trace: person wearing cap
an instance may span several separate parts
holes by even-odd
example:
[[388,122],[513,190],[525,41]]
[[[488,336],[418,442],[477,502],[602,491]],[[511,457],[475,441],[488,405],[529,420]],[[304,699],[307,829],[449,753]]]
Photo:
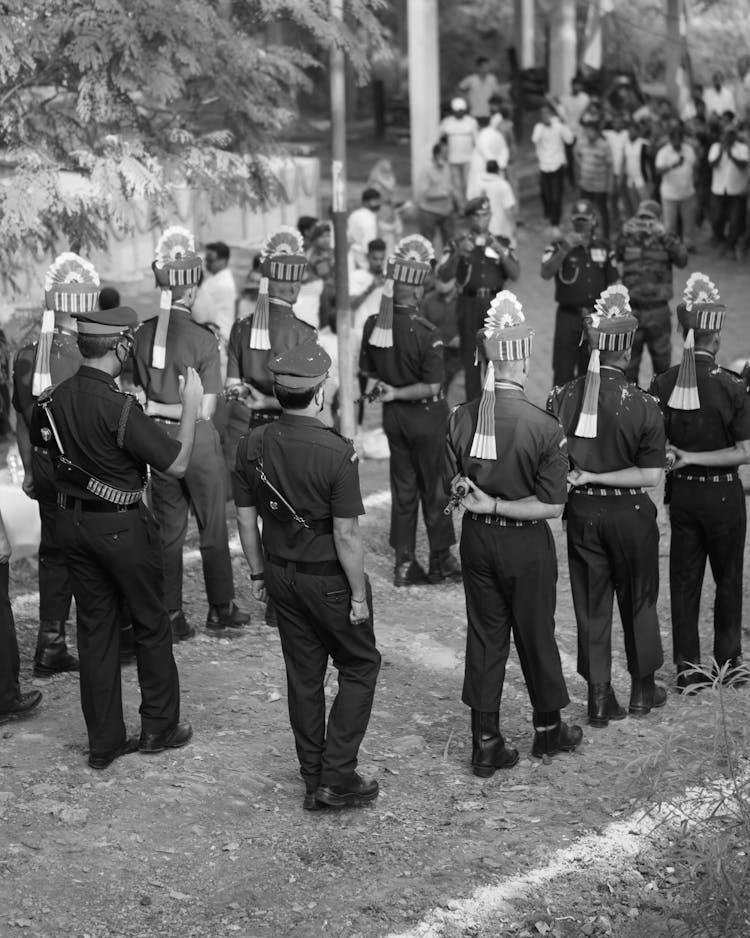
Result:
[[[31,412],[31,443],[53,451],[58,499],[56,538],[67,560],[76,605],[81,701],[90,747],[89,766],[102,770],[118,757],[139,749],[149,754],[186,745],[193,733],[189,724],[180,723],[179,679],[173,656],[170,619],[164,597],[162,554],[158,525],[142,499],[148,467],[180,479],[188,468],[203,391],[197,372],[189,366],[180,385],[182,414],[175,438],[144,414],[134,397],[118,390],[115,380],[133,347],[133,331],[139,322],[133,309],[122,307],[104,311],[88,310],[75,314],[78,322],[78,346],[84,361],[76,374],[40,396]],[[123,718],[119,658],[121,601],[125,600],[132,617],[142,701],[140,739],[129,739]]]
[[[379,388],[379,399],[383,404],[383,429],[389,442],[391,503],[390,544],[395,553],[394,585],[398,587],[460,579],[460,568],[450,549],[456,540],[451,519],[444,514],[440,486],[442,442],[448,410],[442,391],[444,379],[443,342],[434,325],[420,315],[425,281],[432,271],[434,254],[431,243],[419,235],[402,238],[388,261],[386,282],[379,313],[365,321],[359,367],[360,373],[368,377],[368,390]],[[416,534],[420,502],[429,543],[429,568],[427,573],[415,558]]]
[[476,118],[469,114],[466,100],[461,97],[454,97],[450,104],[450,114],[442,119],[439,126],[439,134],[447,140],[448,150],[447,156],[453,182],[453,186],[459,200],[459,207],[462,207],[466,196],[470,166],[479,128]]
[[43,698],[39,690],[22,691],[19,683],[20,659],[14,619],[9,596],[9,573],[11,552],[11,545],[0,514],[0,725],[14,719],[21,719],[33,713]]
[[560,711],[569,703],[555,632],[557,562],[554,542],[547,520],[561,516],[566,499],[567,443],[558,422],[528,400],[524,390],[529,371],[533,334],[524,319],[521,305],[510,291],[502,291],[492,300],[476,345],[488,363],[482,398],[456,407],[448,421],[443,479],[446,489],[455,493],[462,483],[464,512],[460,545],[467,613],[467,636],[463,702],[471,708],[473,772],[479,777],[490,777],[496,769],[511,768],[518,760],[518,751],[506,746],[499,728],[499,713],[512,632],[533,710],[534,738],[532,752],[538,757],[573,751],[582,739],[581,728],[562,723]]
[[444,375],[443,390],[450,409],[464,399],[457,379],[462,366],[456,307],[458,295],[455,278],[449,277],[443,272],[435,278],[433,287],[424,297],[421,308],[422,315],[435,326],[443,342]]
[[378,216],[381,208],[382,200],[380,191],[373,187],[367,187],[362,194],[362,203],[360,207],[351,212],[347,220],[347,241],[349,248],[349,268],[367,268],[367,245],[373,240],[379,237]]
[[462,358],[465,375],[466,400],[472,400],[481,394],[481,371],[476,359],[475,336],[483,322],[489,302],[503,287],[507,280],[516,280],[520,272],[518,262],[508,240],[490,235],[491,207],[488,197],[481,196],[466,203],[464,214],[469,224],[469,231],[449,243],[444,250],[438,268],[438,274],[448,279],[455,278],[459,292],[457,311]]
[[606,287],[619,280],[619,271],[607,243],[596,235],[596,214],[592,203],[585,200],[577,200],[571,210],[572,230],[546,247],[541,261],[541,277],[546,280],[554,278],[557,307],[554,332],[552,365],[553,373],[553,386],[561,385],[584,373],[588,363],[588,345],[582,339],[584,317],[592,311],[596,300]]
[[91,264],[76,254],[67,251],[57,257],[45,274],[45,310],[39,339],[18,350],[13,367],[13,403],[17,416],[17,434],[19,450],[25,469],[24,492],[37,501],[41,523],[41,535],[38,559],[39,625],[34,662],[34,676],[48,677],[61,672],[78,670],[78,661],[68,650],[66,640],[66,622],[71,610],[72,592],[66,560],[56,538],[57,496],[52,455],[46,446],[32,446],[29,435],[33,407],[41,392],[57,385],[77,372],[82,360],[78,349],[76,324],[72,313],[96,310],[100,289],[99,275]]
[[657,399],[664,415],[669,450],[674,461],[667,488],[671,529],[670,558],[670,585],[674,659],[677,669],[677,687],[684,692],[706,678],[690,669],[701,662],[699,631],[700,598],[707,558],[715,584],[713,657],[719,669],[727,663],[733,668],[741,662],[743,567],[746,521],[745,498],[737,467],[750,461],[750,403],[742,377],[716,364],[726,310],[713,283],[704,274],[694,273],[689,279],[676,315],[686,341],[682,362],[653,380],[650,391]]
[[183,551],[191,505],[196,517],[206,593],[209,606],[205,628],[214,635],[249,624],[250,616],[239,611],[234,601],[234,587],[226,518],[227,480],[218,431],[212,421],[222,386],[219,348],[213,333],[194,322],[190,315],[202,280],[202,260],[195,250],[191,233],[177,226],[165,230],[157,245],[153,271],[162,295],[159,316],[143,323],[136,333],[133,353],[135,381],[146,393],[148,414],[173,438],[178,436],[183,407],[180,397],[180,378],[193,367],[201,378],[204,394],[188,469],[180,479],[155,467],[151,477],[150,501],[160,528],[164,559],[166,597],[176,641],[187,640],[196,633],[183,613]]
[[578,673],[588,682],[588,717],[591,726],[602,727],[627,715],[619,704],[611,682],[611,656],[613,601],[616,593],[623,629],[627,667],[631,677],[630,715],[643,716],[666,703],[666,691],[654,682],[654,675],[664,662],[656,607],[659,587],[659,536],[655,507],[645,490],[658,486],[663,477],[666,447],[664,423],[656,400],[626,379],[625,369],[639,321],[631,314],[627,289],[619,284],[606,289],[585,321],[591,353],[587,374],[551,391],[547,409],[558,418],[567,437],[571,487],[567,504],[567,543],[571,588],[578,629]]
[[[275,393],[284,411],[277,422],[253,429],[240,443],[233,479],[240,540],[249,566],[255,599],[274,601],[287,674],[289,715],[306,792],[302,806],[307,810],[363,805],[376,799],[379,788],[376,780],[365,780],[356,772],[358,751],[368,725],[381,658],[375,643],[371,593],[364,569],[364,553],[358,518],[364,513],[359,484],[357,456],[351,443],[317,419],[324,406],[324,383],[332,360],[317,343],[308,342],[273,356],[269,364]],[[324,685],[329,658],[338,671],[338,691],[326,721]]]
[[629,380],[638,383],[643,346],[648,346],[654,374],[664,373],[671,365],[671,314],[669,302],[673,295],[673,267],[685,268],[688,258],[687,250],[677,236],[666,231],[661,220],[661,208],[655,200],[645,200],[640,203],[636,216],[626,222],[616,243],[615,256],[621,265],[622,281],[629,291],[632,313],[638,321],[638,326],[625,372]]

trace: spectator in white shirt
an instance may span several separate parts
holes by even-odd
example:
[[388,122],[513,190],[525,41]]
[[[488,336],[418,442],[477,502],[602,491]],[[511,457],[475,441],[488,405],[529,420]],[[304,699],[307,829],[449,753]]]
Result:
[[[509,151],[506,139],[501,129],[502,115],[496,112],[491,118],[488,125],[479,130],[469,170],[469,177],[467,185],[467,198],[470,200],[478,195],[477,186],[479,176],[483,174],[489,161],[495,161],[503,172],[507,169],[509,158]],[[495,97],[494,102],[499,101]]]
[[625,148],[628,141],[628,132],[625,126],[625,121],[623,115],[617,111],[611,118],[611,127],[603,130],[603,134],[609,145],[612,153],[612,188],[610,194],[610,225],[616,230],[619,226],[621,221],[620,212],[620,201],[624,194]]
[[469,111],[476,119],[480,127],[486,126],[489,122],[491,114],[490,99],[500,92],[500,85],[497,78],[490,70],[490,64],[487,57],[480,56],[475,61],[476,72],[466,77],[459,83],[458,88],[467,98]]
[[[351,316],[351,344],[355,373],[357,373],[364,325],[369,316],[378,313],[385,281],[386,255],[386,244],[382,239],[376,238],[369,243],[367,257],[368,269],[357,269],[351,273],[349,283]],[[367,376],[359,376],[360,394],[363,394],[367,383]],[[362,423],[363,409],[361,405],[357,423]]]
[[469,170],[478,132],[478,125],[476,119],[468,114],[466,101],[458,96],[451,101],[451,114],[442,120],[439,127],[440,134],[446,138],[448,146],[448,159],[454,183],[454,187],[461,200],[460,210],[465,203]]
[[647,180],[648,168],[648,144],[641,131],[641,125],[632,120],[628,126],[628,138],[624,150],[624,193],[629,217],[635,216],[639,203],[648,198]]
[[356,268],[367,269],[368,265],[367,256],[368,246],[371,241],[378,237],[378,216],[381,206],[381,194],[377,189],[369,187],[362,193],[362,206],[350,214],[347,223],[347,239],[349,247],[349,253],[350,267]]
[[218,241],[206,244],[205,257],[205,268],[209,275],[201,283],[191,314],[194,321],[210,327],[219,340],[222,371],[226,373],[226,351],[232,327],[236,319],[237,292],[234,277],[229,267],[230,249],[224,242]]
[[533,127],[531,139],[536,151],[539,166],[541,199],[544,214],[552,226],[559,227],[562,211],[565,173],[567,164],[566,144],[572,144],[574,140],[573,132],[556,114],[549,103],[541,105],[540,114],[540,121]]
[[417,187],[416,197],[419,219],[419,229],[421,235],[434,243],[436,232],[440,232],[442,247],[446,246],[453,237],[454,225],[454,214],[457,209],[459,199],[455,191],[449,165],[447,161],[447,141],[441,140],[433,147],[431,164],[422,171]]
[[724,251],[733,252],[739,261],[742,257],[741,239],[744,233],[747,201],[749,149],[747,144],[739,140],[734,122],[725,118],[721,139],[711,145],[708,155],[708,162],[712,169],[711,194],[711,220],[714,238]]
[[724,74],[720,71],[716,71],[712,77],[712,86],[706,88],[703,93],[703,97],[706,107],[706,113],[709,120],[712,116],[721,117],[727,112],[736,113],[736,105],[734,96],[730,87],[724,85]]
[[662,204],[663,222],[667,233],[680,236],[688,251],[694,252],[696,207],[694,179],[696,155],[692,146],[684,141],[684,131],[681,122],[676,122],[671,125],[669,132],[669,141],[658,150],[655,159],[655,171],[660,180],[660,195]]
[[488,230],[494,236],[505,239],[511,246],[515,246],[516,219],[515,215],[516,201],[512,187],[502,173],[501,169],[496,161],[492,160],[487,162],[485,172],[480,175],[478,182],[477,196],[486,196],[489,201],[491,215]]

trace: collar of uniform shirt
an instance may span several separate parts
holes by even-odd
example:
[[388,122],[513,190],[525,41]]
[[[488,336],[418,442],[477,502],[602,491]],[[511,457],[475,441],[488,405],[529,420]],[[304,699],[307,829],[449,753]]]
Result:
[[499,381],[495,381],[494,385],[495,389],[520,390],[523,392],[525,392],[524,386],[522,384],[505,379]]
[[171,310],[174,310],[187,313],[189,316],[191,313],[191,309],[188,307],[178,302],[176,302],[171,305]]
[[78,333],[63,326],[55,326],[55,334],[67,336],[77,338]]
[[282,306],[293,310],[293,304],[283,299],[276,297],[269,297],[269,303]]
[[715,355],[710,351],[706,349],[696,349],[694,353],[696,357],[700,356],[708,358],[712,361],[715,359]]
[[623,369],[613,365],[601,365],[601,370],[609,370],[617,372],[619,375],[623,375],[623,377],[625,373]]

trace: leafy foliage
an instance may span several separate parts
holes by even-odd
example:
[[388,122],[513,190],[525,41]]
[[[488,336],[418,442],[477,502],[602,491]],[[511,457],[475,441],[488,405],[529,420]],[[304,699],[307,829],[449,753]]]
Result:
[[[53,241],[66,241],[76,251],[102,245],[109,222],[122,232],[128,224],[127,202],[135,198],[148,200],[157,218],[168,210],[174,182],[208,190],[214,208],[272,198],[275,186],[265,159],[281,131],[293,120],[295,95],[305,86],[333,43],[343,46],[361,77],[366,73],[365,49],[381,35],[375,13],[384,0],[347,0],[344,23],[331,19],[328,0],[103,0],[0,0],[0,144],[5,150],[6,175],[0,188],[0,269],[7,275],[22,262],[23,252],[46,250]],[[269,40],[277,22],[297,38],[293,46]]]

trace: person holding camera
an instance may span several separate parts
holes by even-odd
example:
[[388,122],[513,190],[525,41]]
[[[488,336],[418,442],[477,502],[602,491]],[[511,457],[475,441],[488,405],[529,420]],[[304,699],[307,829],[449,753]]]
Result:
[[696,164],[696,154],[694,148],[684,140],[684,129],[681,121],[674,121],[669,128],[669,142],[663,145],[655,155],[655,170],[660,179],[660,195],[664,219],[665,232],[676,236],[681,230],[683,243],[688,251],[692,253],[695,249],[696,198],[694,180]]
[[570,702],[555,636],[557,562],[554,541],[546,520],[561,516],[566,499],[567,445],[560,423],[528,400],[524,388],[528,376],[533,334],[525,321],[521,305],[511,291],[502,291],[493,299],[475,343],[489,364],[481,399],[459,406],[449,416],[443,476],[446,490],[460,495],[464,509],[460,546],[468,620],[463,702],[471,708],[473,773],[481,778],[491,777],[497,769],[514,767],[519,758],[517,750],[507,747],[499,728],[499,712],[512,631],[533,709],[534,740],[532,754],[538,758],[573,751],[583,738],[581,728],[562,723],[560,710]]
[[739,139],[733,116],[728,112],[723,118],[723,130],[720,139],[712,144],[708,153],[708,162],[712,170],[711,183],[711,221],[714,239],[719,246],[722,253],[734,254],[737,260],[741,260],[743,255],[742,239],[745,232],[747,202],[748,168],[750,160],[750,151],[747,143]]

